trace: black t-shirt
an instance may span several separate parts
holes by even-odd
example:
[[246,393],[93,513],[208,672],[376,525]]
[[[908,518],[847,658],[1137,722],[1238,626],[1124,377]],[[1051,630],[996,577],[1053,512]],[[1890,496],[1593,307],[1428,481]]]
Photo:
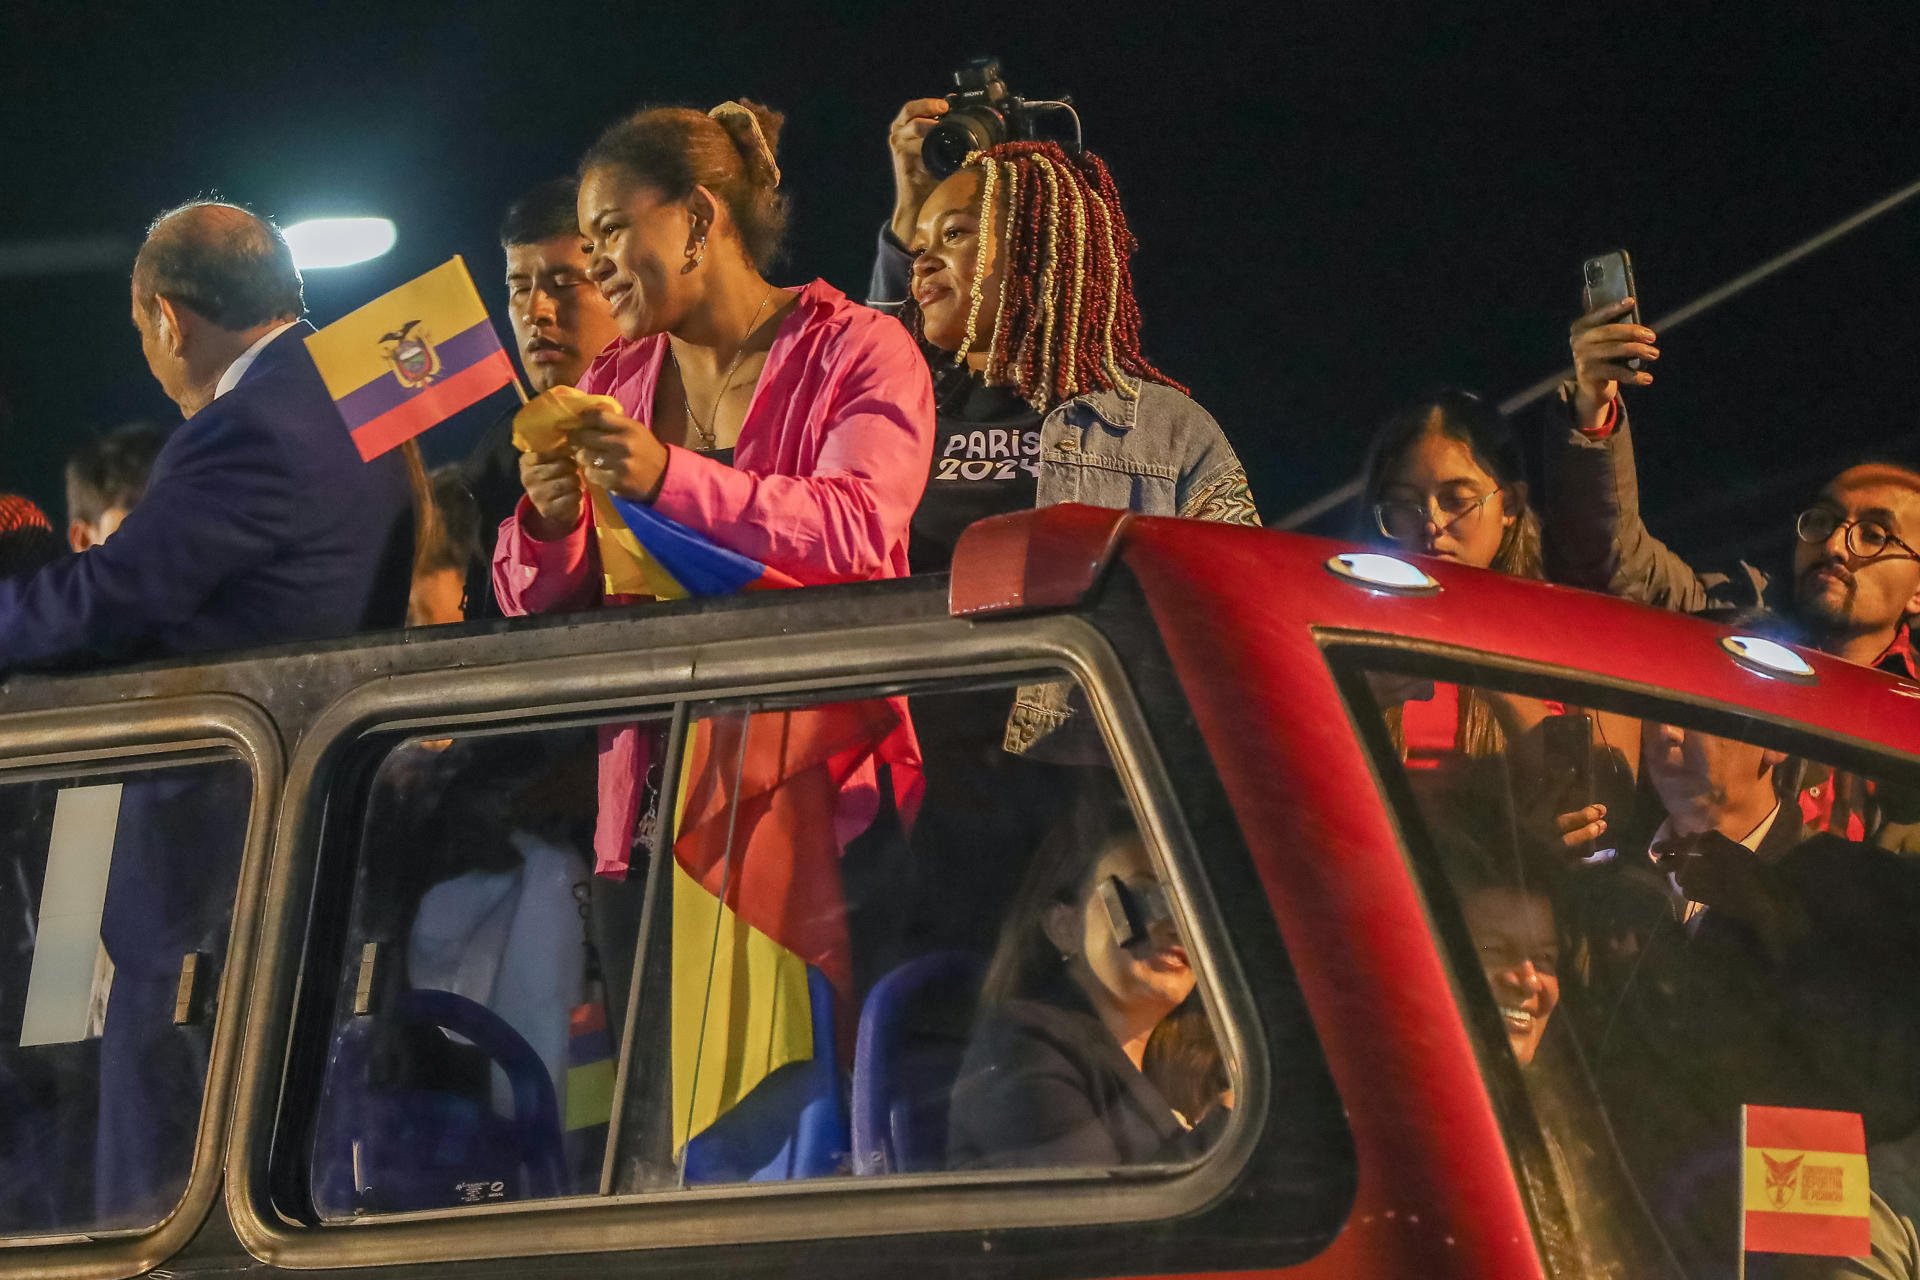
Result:
[[937,406],[935,445],[927,488],[912,521],[908,563],[915,574],[947,571],[958,539],[967,524],[988,516],[1034,507],[1039,466],[1041,416],[1011,388],[984,385],[975,377],[961,377],[943,391]]

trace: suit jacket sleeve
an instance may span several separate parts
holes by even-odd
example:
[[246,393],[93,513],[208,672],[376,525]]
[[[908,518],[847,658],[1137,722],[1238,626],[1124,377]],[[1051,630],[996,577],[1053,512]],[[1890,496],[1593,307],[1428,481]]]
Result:
[[136,656],[148,639],[195,616],[224,581],[269,559],[290,526],[296,492],[278,441],[238,403],[223,413],[218,401],[178,430],[163,452],[147,495],[105,544],[22,577],[0,582],[0,669],[87,653],[109,659]]

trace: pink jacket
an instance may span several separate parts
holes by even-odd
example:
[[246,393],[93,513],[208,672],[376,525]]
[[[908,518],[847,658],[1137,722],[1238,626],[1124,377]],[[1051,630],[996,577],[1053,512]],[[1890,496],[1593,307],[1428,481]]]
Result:
[[[934,425],[932,386],[926,362],[898,321],[851,301],[825,281],[815,280],[780,327],[736,445],[733,467],[673,445],[656,509],[722,544],[809,585],[907,576],[908,525],[929,475]],[[522,508],[501,526],[492,569],[502,609],[510,615],[592,608],[602,597],[589,509],[566,538],[544,543],[525,534]],[[611,344],[588,368],[579,389],[614,396],[628,415],[651,426],[653,398],[668,343],[664,335]]]
[[[735,448],[733,467],[674,445],[655,508],[723,545],[809,585],[907,576],[908,528],[930,471],[935,409],[927,364],[898,320],[852,302],[823,280],[806,286],[777,333]],[[523,497],[521,507],[500,526],[493,563],[495,592],[507,615],[580,610],[639,599],[604,595],[589,506],[564,538],[543,542],[528,535],[523,522],[531,509]],[[638,811],[646,745],[632,729],[604,726],[601,741],[596,870],[623,875]],[[648,425],[668,339],[658,335],[609,345],[587,370],[579,389],[614,396],[628,415]],[[879,799],[868,768],[865,782],[845,797],[856,812],[841,814],[843,832]],[[880,757],[917,765],[918,752],[901,704],[902,728]],[[906,779],[896,776],[897,802],[910,811]]]

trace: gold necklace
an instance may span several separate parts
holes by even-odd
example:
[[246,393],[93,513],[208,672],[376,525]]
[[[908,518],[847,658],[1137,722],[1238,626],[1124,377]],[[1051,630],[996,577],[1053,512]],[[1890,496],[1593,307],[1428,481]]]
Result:
[[[776,290],[771,284],[738,348],[708,415],[709,422],[717,425],[718,408],[744,358],[747,347],[760,325],[761,319]],[[692,412],[690,390],[670,337],[669,353],[682,384],[683,405],[688,425],[700,438],[705,451],[717,450],[717,432],[701,424]]]

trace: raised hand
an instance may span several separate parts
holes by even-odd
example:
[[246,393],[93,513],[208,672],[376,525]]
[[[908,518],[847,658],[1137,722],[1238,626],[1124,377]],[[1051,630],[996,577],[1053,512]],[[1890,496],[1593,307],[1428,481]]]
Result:
[[529,522],[529,531],[537,540],[550,541],[563,537],[579,523],[582,514],[583,488],[579,470],[570,447],[563,445],[551,451],[526,451],[519,456],[520,481],[536,513],[535,519]]
[[652,502],[663,482],[669,455],[667,449],[644,423],[604,408],[592,408],[582,414],[568,434],[574,460],[587,480],[614,494],[635,501]]
[[889,229],[901,245],[906,245],[912,240],[921,205],[937,183],[921,161],[921,149],[924,138],[949,107],[944,98],[921,98],[905,103],[890,125],[889,139],[896,196]]
[[1655,331],[1645,326],[1622,320],[1635,307],[1635,299],[1629,298],[1593,309],[1575,321],[1570,330],[1570,346],[1574,361],[1576,389],[1574,407],[1577,424],[1585,430],[1599,426],[1609,405],[1617,398],[1619,385],[1650,386],[1654,377],[1648,369],[1633,370],[1625,362],[1636,357],[1646,363],[1659,360]]

